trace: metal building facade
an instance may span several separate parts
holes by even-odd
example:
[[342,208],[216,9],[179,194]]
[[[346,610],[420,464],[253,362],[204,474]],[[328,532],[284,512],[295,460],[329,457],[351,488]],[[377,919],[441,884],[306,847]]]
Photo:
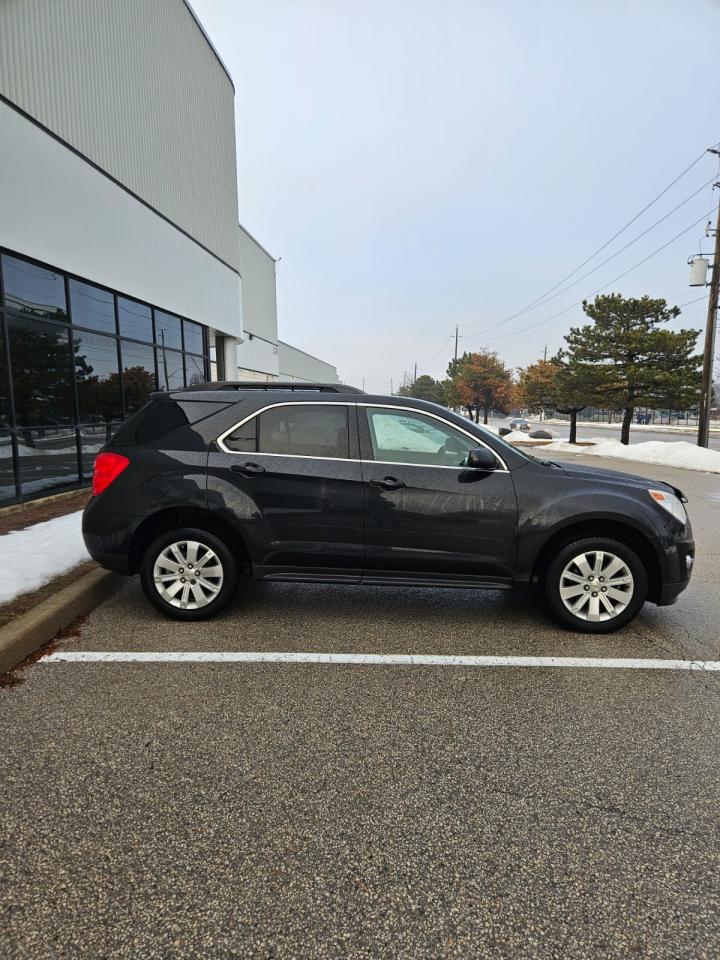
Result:
[[0,4],[0,93],[225,261],[239,270],[234,93],[232,82],[188,6],[181,0],[6,0]]
[[[186,0],[0,0],[0,505],[85,485],[92,474],[94,456],[123,419],[136,410],[153,390],[177,389],[220,375],[233,380],[248,367],[247,376],[273,380],[280,374],[274,260],[238,223],[233,82]],[[244,310],[252,322],[247,335],[242,327]]]

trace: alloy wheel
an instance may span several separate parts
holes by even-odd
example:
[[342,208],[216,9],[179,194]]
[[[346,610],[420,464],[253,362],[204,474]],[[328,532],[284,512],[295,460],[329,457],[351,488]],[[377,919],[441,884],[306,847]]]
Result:
[[205,544],[192,540],[181,540],[165,546],[156,559],[153,568],[153,580],[158,593],[168,604],[179,609],[199,609],[211,603],[219,593],[222,587],[224,576],[222,564],[215,551]]
[[634,593],[635,584],[630,568],[624,560],[610,552],[597,550],[578,554],[567,563],[560,576],[559,590],[562,603],[572,615],[586,621],[600,622],[611,620],[623,612],[631,601]]

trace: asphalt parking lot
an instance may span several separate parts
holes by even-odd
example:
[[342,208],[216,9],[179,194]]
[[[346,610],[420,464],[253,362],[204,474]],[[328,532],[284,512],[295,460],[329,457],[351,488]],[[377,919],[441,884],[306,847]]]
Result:
[[[257,663],[40,663],[25,671],[23,684],[0,690],[2,841],[0,852],[1,957],[13,958],[220,958],[661,957],[716,958],[720,953],[720,673],[678,670]],[[692,586],[671,609],[648,606],[633,625],[607,637],[579,636],[556,628],[539,609],[535,594],[255,584],[222,617],[204,624],[178,624],[164,619],[145,603],[136,580],[95,611],[59,648],[64,651],[288,652],[548,656],[720,660],[720,477],[609,461],[607,466],[669,480],[687,492],[699,550]]]

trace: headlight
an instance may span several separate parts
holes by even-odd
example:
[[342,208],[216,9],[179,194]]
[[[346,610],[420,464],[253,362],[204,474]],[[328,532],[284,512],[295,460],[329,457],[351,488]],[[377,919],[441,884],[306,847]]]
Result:
[[675,494],[664,491],[653,489],[648,490],[651,497],[661,506],[680,522],[684,524],[687,522],[687,515],[683,503]]

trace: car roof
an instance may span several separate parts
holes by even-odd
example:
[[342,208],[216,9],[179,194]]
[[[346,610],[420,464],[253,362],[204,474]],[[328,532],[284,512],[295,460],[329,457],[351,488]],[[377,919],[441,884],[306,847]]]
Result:
[[364,393],[358,388],[350,385],[339,383],[300,381],[230,381],[226,380],[204,382],[173,391],[161,391],[165,393],[182,393],[231,392],[299,392],[344,393],[353,394]]
[[304,390],[298,388],[291,391],[284,389],[250,390],[239,389],[233,395],[224,389],[198,391],[190,389],[153,393],[151,398],[199,402],[223,402],[231,405],[250,402],[252,406],[257,408],[269,404],[287,402],[342,403],[340,402],[399,406],[442,414],[446,417],[452,414],[450,410],[442,405],[416,398],[393,395],[368,394],[354,388],[349,388],[348,392],[338,391],[321,391],[312,388]]
[[368,394],[356,387],[339,383],[309,383],[293,381],[222,381],[210,382],[170,391],[157,391],[151,395],[153,399],[169,399],[192,401],[221,401],[232,403],[250,399],[262,402],[301,399],[332,402],[342,401],[368,403],[377,403],[412,406],[421,409],[447,409],[434,403],[411,397],[379,394]]

